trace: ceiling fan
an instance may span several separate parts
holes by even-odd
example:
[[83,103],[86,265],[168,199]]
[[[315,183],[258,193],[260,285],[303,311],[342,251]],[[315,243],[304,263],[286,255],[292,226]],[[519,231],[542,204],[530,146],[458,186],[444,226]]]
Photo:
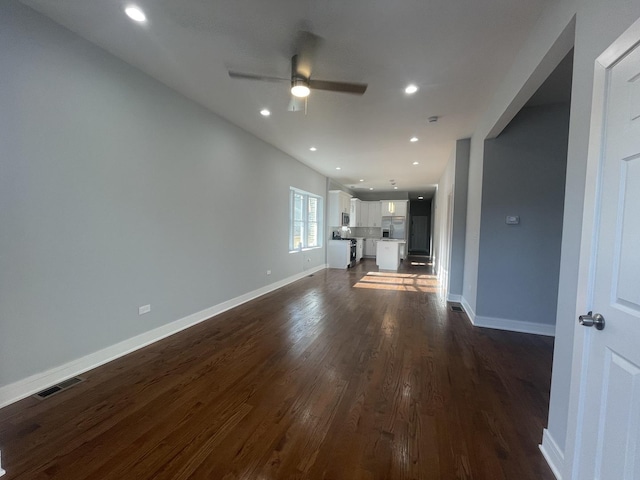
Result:
[[275,82],[289,81],[291,86],[292,101],[289,106],[289,110],[294,111],[300,110],[300,100],[304,99],[306,104],[306,99],[312,90],[320,90],[359,95],[364,94],[368,84],[312,79],[312,66],[314,57],[321,38],[307,31],[301,31],[298,35],[296,52],[291,59],[291,77],[287,78],[239,72],[228,70],[230,78],[239,79]]

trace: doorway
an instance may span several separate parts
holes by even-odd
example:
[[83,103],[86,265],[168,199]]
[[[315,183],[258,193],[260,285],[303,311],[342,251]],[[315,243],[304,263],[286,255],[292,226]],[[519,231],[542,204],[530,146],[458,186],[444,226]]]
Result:
[[425,200],[410,200],[410,219],[409,242],[409,253],[413,255],[430,256],[431,234],[431,199]]

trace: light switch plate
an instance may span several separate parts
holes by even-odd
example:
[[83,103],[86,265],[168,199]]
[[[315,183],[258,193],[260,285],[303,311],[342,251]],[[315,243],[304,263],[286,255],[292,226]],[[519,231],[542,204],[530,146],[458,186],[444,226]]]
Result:
[[518,216],[506,216],[506,224],[511,225],[516,225],[520,223],[520,217]]

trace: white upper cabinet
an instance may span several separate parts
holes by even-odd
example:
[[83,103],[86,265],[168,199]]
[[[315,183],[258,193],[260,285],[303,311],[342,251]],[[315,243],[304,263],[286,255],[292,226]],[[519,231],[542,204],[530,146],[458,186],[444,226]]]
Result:
[[360,218],[358,219],[359,225],[357,225],[363,227],[367,227],[369,226],[368,221],[369,223],[369,206],[370,202],[361,202],[360,205]]
[[351,202],[350,215],[350,222],[349,227],[360,227],[364,226],[362,211],[362,201],[356,198],[353,198],[349,201]]
[[381,227],[381,202],[365,202],[370,205],[368,205],[368,222],[367,227]]
[[351,207],[351,196],[343,191],[337,190],[329,190],[328,214],[327,221],[329,227],[335,227],[342,226],[342,214],[345,213],[349,214]]
[[383,200],[380,202],[381,208],[381,216],[400,216],[407,217],[407,200]]

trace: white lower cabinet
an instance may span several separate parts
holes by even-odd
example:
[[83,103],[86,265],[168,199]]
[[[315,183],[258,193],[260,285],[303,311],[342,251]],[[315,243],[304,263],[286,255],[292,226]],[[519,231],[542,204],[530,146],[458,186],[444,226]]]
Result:
[[351,245],[349,241],[339,240],[329,240],[327,247],[327,262],[329,268],[334,268],[347,269],[350,263],[350,251]]
[[379,239],[367,238],[365,241],[364,251],[364,255],[368,257],[375,257],[376,255],[376,244],[378,240]]

